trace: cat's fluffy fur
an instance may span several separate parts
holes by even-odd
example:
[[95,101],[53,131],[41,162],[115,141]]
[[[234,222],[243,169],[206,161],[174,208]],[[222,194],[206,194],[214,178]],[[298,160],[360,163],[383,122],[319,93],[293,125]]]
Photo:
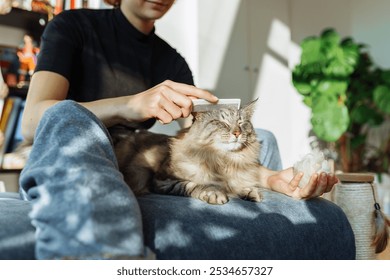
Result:
[[209,112],[197,113],[193,124],[190,128],[182,131],[175,137],[141,131],[136,132],[118,128],[110,129],[120,169],[127,183],[137,196],[151,192],[195,197],[212,204],[223,204],[227,202],[229,196],[255,201],[261,201],[260,171],[259,155],[260,145],[256,137],[251,121],[256,102],[251,103],[240,109],[228,108]]

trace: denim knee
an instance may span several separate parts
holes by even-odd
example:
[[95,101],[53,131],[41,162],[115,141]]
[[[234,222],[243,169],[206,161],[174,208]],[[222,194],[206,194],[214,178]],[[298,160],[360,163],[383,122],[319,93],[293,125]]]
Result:
[[262,165],[272,170],[280,170],[283,168],[280,154],[277,141],[273,133],[267,130],[263,129],[256,128],[255,130],[259,141],[261,145],[260,152],[260,161]]

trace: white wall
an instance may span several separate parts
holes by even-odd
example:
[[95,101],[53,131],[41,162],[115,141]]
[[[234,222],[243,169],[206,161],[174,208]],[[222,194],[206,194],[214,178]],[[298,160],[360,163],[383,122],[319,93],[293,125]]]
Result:
[[[320,0],[290,0],[290,25],[292,32],[292,40],[297,43],[298,43],[307,36],[315,35],[319,35],[322,30],[328,27],[333,27],[343,36],[349,35],[351,32],[351,12],[354,7],[351,2],[355,2],[355,0],[328,0],[324,1]],[[377,0],[371,0],[373,1],[365,0],[371,3]]]

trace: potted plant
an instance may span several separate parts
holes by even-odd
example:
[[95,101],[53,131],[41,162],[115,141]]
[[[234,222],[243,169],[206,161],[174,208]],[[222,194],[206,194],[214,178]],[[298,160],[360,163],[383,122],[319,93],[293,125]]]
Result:
[[390,114],[390,70],[385,70],[375,66],[368,53],[368,49],[366,45],[356,43],[352,38],[341,39],[340,35],[333,29],[326,29],[318,36],[312,36],[305,39],[301,42],[302,53],[300,63],[293,68],[292,77],[293,85],[303,97],[303,102],[311,108],[311,117],[312,131],[318,139],[334,149],[337,158],[335,158],[336,168],[346,172],[356,172],[367,171],[379,173],[388,172],[390,155],[390,135],[383,135],[381,145],[371,145],[368,141],[370,130],[388,122]]

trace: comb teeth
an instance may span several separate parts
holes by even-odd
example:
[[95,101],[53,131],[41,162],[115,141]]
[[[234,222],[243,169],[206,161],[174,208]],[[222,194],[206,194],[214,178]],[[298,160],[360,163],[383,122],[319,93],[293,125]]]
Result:
[[214,110],[218,110],[224,108],[231,108],[240,109],[241,99],[219,99],[217,103],[211,103],[203,99],[194,99],[193,101],[192,99],[193,105],[192,113],[193,112],[204,112]]

